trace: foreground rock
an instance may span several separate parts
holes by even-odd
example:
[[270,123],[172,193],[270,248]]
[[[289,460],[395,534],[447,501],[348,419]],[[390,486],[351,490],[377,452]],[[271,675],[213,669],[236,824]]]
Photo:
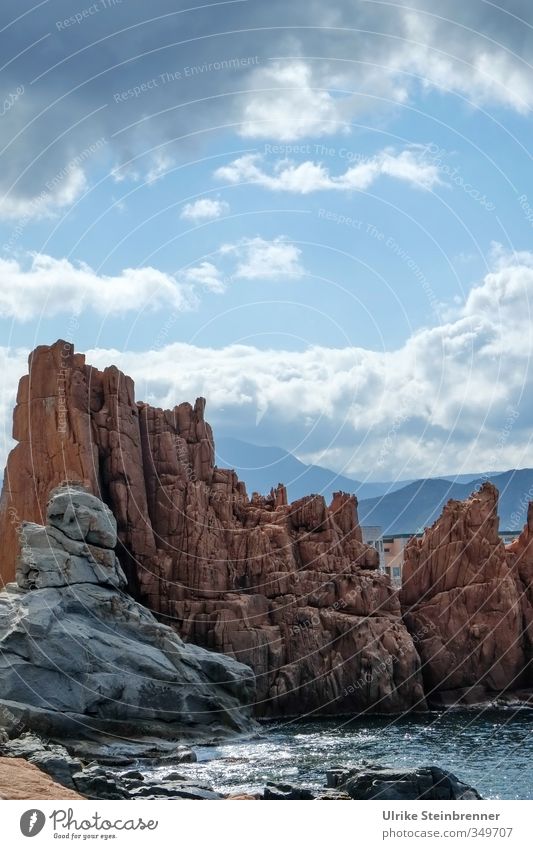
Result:
[[[128,766],[125,758],[115,758],[114,763],[104,765],[94,762],[88,763],[80,758],[72,757],[64,746],[45,741],[30,732],[20,737],[0,744],[0,763],[5,763],[5,775],[9,775],[9,764],[18,765],[28,762],[28,766],[40,774],[46,773],[52,780],[50,784],[56,787],[55,795],[46,798],[85,798],[98,800],[157,799],[193,799],[202,800],[224,798],[210,787],[193,782],[177,771],[179,764],[195,757],[193,753],[168,755],[168,766],[160,778],[148,778],[149,774],[144,765],[138,764],[133,769],[134,759],[130,759]],[[10,790],[6,782],[6,794]]]
[[65,741],[70,751],[87,756],[110,757],[171,754],[186,739],[208,739],[255,729],[247,707],[253,702],[254,684],[251,670],[232,659],[182,642],[172,629],[159,623],[151,613],[122,591],[126,581],[113,549],[116,542],[116,522],[110,510],[91,494],[76,486],[56,488],[48,502],[46,527],[24,522],[21,529],[21,552],[17,568],[17,581],[0,594],[0,725],[13,737],[26,728],[54,741]]
[[367,764],[352,768],[336,767],[326,771],[327,787],[323,789],[311,789],[289,784],[268,783],[260,797],[264,800],[379,800],[402,801],[423,799],[430,800],[473,800],[482,798],[476,790],[460,781],[456,776],[438,767],[433,766],[402,770],[391,769],[375,764]]
[[391,769],[377,765],[354,768],[350,770],[338,769],[330,770],[327,775],[329,787],[343,790],[351,799],[364,800],[414,800],[418,799],[437,800],[481,799],[479,793],[473,788],[463,783],[453,774],[435,766],[421,767],[415,769],[399,770]]
[[24,799],[37,800],[79,800],[85,798],[73,790],[69,790],[52,779],[35,766],[22,759],[0,757],[0,799],[7,800],[20,800]]
[[282,485],[267,496],[249,496],[233,471],[215,468],[212,430],[204,419],[204,399],[165,410],[135,402],[133,381],[112,366],[102,371],[92,368],[64,341],[49,347],[38,347],[30,357],[29,374],[20,381],[13,432],[18,443],[8,458],[0,514],[0,533],[3,543],[2,576],[11,581],[14,573],[17,524],[23,519],[41,523],[50,490],[64,480],[82,481],[95,496],[101,494],[117,519],[119,536],[118,554],[132,593],[177,630],[186,641],[232,656],[253,668],[257,681],[257,713],[262,715],[351,714],[364,710],[395,712],[425,707],[418,653],[401,617],[397,594],[378,569],[378,552],[362,543],[354,496],[336,494],[329,508],[317,494],[289,504]]
[[442,516],[418,539],[412,539],[406,547],[401,596],[406,623],[415,640],[422,659],[426,693],[431,702],[439,704],[465,703],[471,704],[494,700],[502,692],[528,687],[533,683],[531,668],[533,638],[533,515],[531,507],[525,530],[517,541],[506,549],[498,534],[498,492],[492,484],[486,483],[465,502],[451,501],[445,506]]

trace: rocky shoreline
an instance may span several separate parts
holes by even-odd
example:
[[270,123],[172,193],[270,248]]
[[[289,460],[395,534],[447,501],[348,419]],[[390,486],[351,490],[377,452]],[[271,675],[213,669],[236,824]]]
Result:
[[[39,348],[30,356],[30,374],[21,380],[14,420],[15,449],[10,454],[0,507],[0,534],[3,538],[2,577],[9,580],[0,594],[0,731],[5,758],[23,758],[73,792],[92,798],[227,798],[208,782],[189,780],[179,767],[196,759],[192,746],[259,734],[258,718],[400,716],[432,709],[533,706],[533,503],[521,535],[507,548],[498,537],[498,491],[488,482],[464,502],[450,501],[432,527],[405,547],[405,580],[399,594],[380,571],[376,550],[362,543],[355,496],[337,492],[329,506],[316,494],[289,504],[282,484],[267,496],[249,495],[233,471],[215,467],[212,431],[204,419],[204,399],[163,411],[135,401],[133,382],[113,366],[101,372],[88,366],[68,342]],[[323,789],[275,782],[244,796],[263,799],[330,798],[434,798],[478,798],[475,791],[436,766],[396,771],[361,762],[330,767]],[[169,770],[150,778],[154,762]]]
[[[187,739],[197,744],[245,734],[253,737],[260,728],[249,715],[254,693],[252,671],[230,658],[182,642],[173,630],[162,624],[124,592],[126,581],[115,553],[116,521],[108,507],[80,485],[65,485],[52,491],[47,507],[45,525],[22,523],[16,581],[0,594],[0,634],[2,682],[0,713],[3,737],[0,754],[15,766],[23,759],[72,793],[91,799],[186,799],[209,800],[228,798],[208,784],[189,780],[179,766],[197,760],[194,751],[185,745]],[[397,798],[480,798],[476,792],[436,766],[398,773],[373,764],[328,770],[324,789],[317,791],[295,785],[267,783],[262,793],[236,794],[241,798],[271,800]],[[152,764],[169,768],[156,778],[149,776]]]
[[[208,784],[192,781],[180,772],[180,765],[195,759],[194,751],[183,750],[167,757],[165,773],[156,779],[150,776],[146,761],[117,755],[114,761],[109,755],[107,764],[84,761],[71,755],[64,746],[44,741],[32,733],[28,733],[17,739],[0,743],[0,756],[4,770],[9,768],[10,759],[18,764],[23,757],[32,768],[39,768],[69,793],[96,800],[177,800],[181,799],[200,800],[233,799],[266,800],[353,800],[433,799],[438,800],[481,799],[479,793],[449,772],[433,766],[409,770],[389,769],[379,765],[365,762],[349,767],[333,766],[325,770],[325,783],[322,789],[311,789],[291,783],[267,782],[262,792],[222,794]],[[3,770],[0,765],[0,785]],[[74,798],[59,795],[55,798]]]
[[136,400],[133,380],[112,365],[102,371],[87,364],[71,343],[59,339],[54,345],[38,347],[29,357],[29,373],[21,378],[13,422],[15,445],[8,459],[0,507],[0,535],[4,543],[0,571],[4,581],[13,581],[18,548],[17,530],[24,519],[41,523],[51,491],[63,481],[81,481],[88,492],[103,499],[117,520],[117,555],[131,595],[168,625],[186,642],[234,658],[252,670],[256,691],[253,708],[255,717],[356,715],[368,711],[394,714],[428,707],[489,702],[511,691],[533,686],[533,505],[529,510],[523,532],[507,547],[498,535],[498,490],[488,481],[465,502],[450,501],[432,527],[406,545],[403,587],[399,595],[380,571],[376,549],[363,544],[355,496],[337,492],[330,505],[316,493],[290,504],[281,483],[267,495],[249,494],[233,470],[216,467],[212,430],[205,419],[205,398],[164,410]]

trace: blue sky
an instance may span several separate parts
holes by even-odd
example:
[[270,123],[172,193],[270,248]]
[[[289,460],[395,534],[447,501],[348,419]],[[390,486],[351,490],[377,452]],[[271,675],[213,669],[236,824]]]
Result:
[[9,448],[12,394],[32,347],[67,337],[98,366],[115,362],[136,378],[138,398],[171,405],[204,393],[215,432],[263,444],[278,444],[301,457],[367,480],[531,466],[530,298],[533,291],[533,189],[531,173],[532,14],[526,2],[442,2],[437,13],[431,2],[299,2],[186,4],[156,0],[148,8],[138,0],[9,2],[0,11],[3,107],[0,111],[0,299],[3,453]]

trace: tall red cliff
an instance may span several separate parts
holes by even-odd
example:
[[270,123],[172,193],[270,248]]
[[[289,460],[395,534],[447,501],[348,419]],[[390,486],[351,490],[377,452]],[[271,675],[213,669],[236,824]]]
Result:
[[413,641],[402,621],[398,598],[387,578],[378,572],[377,551],[362,544],[354,496],[337,493],[328,509],[322,496],[312,495],[288,505],[285,488],[281,485],[265,497],[254,494],[251,499],[233,471],[215,467],[212,431],[204,419],[204,399],[163,410],[135,401],[133,381],[113,366],[100,371],[87,365],[71,344],[59,340],[54,346],[37,348],[29,358],[29,375],[21,378],[14,417],[14,437],[18,443],[8,458],[0,509],[0,532],[3,541],[2,574],[5,581],[13,580],[17,546],[16,529],[22,519],[42,523],[49,491],[63,481],[81,481],[110,506],[117,519],[120,543],[118,553],[133,592],[188,640],[231,655],[255,669],[258,688],[257,714],[352,714],[362,710],[398,711],[425,706],[419,660]]
[[417,645],[422,660],[426,695],[431,701],[448,703],[458,701],[472,703],[488,699],[504,691],[516,690],[532,684],[528,669],[532,659],[533,627],[533,508],[531,504],[527,524],[519,539],[506,548],[498,535],[498,493],[493,484],[487,482],[465,502],[450,500],[439,519],[419,538],[413,538],[405,548],[401,597],[405,620],[411,634],[418,636]]

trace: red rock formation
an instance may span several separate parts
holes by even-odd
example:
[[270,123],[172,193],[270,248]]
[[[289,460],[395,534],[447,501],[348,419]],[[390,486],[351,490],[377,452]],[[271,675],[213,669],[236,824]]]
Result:
[[34,765],[21,758],[0,757],[0,800],[81,800],[85,798],[76,792],[63,786],[56,782]]
[[530,502],[528,508],[527,521],[522,532],[514,542],[507,546],[508,558],[518,577],[523,616],[524,630],[524,646],[528,663],[526,679],[526,683],[533,684],[533,546],[533,502]]
[[101,372],[87,365],[69,344],[61,341],[52,346],[37,348],[30,358],[30,374],[21,380],[14,417],[14,438],[19,441],[8,460],[1,505],[0,524],[4,553],[3,578],[13,579],[16,550],[15,526],[23,519],[41,523],[49,491],[64,480],[81,481],[110,506],[117,519],[120,542],[119,555],[133,592],[188,640],[231,655],[254,668],[258,679],[258,714],[349,713],[361,710],[397,711],[424,704],[417,651],[401,619],[399,601],[387,578],[378,572],[378,552],[362,543],[354,496],[337,493],[328,509],[322,496],[313,495],[288,504],[285,488],[280,485],[265,498],[256,494],[250,499],[234,471],[215,467],[212,430],[204,420],[204,399],[163,410],[135,402],[133,382],[112,366]]
[[465,502],[449,500],[439,519],[419,539],[413,538],[405,548],[401,597],[405,620],[420,653],[427,696],[433,700],[474,702],[507,689],[517,689],[523,682],[529,654],[524,629],[527,619],[531,625],[531,579],[533,575],[533,512],[529,518],[528,526],[518,541],[507,550],[498,535],[498,493],[493,484],[486,483]]

